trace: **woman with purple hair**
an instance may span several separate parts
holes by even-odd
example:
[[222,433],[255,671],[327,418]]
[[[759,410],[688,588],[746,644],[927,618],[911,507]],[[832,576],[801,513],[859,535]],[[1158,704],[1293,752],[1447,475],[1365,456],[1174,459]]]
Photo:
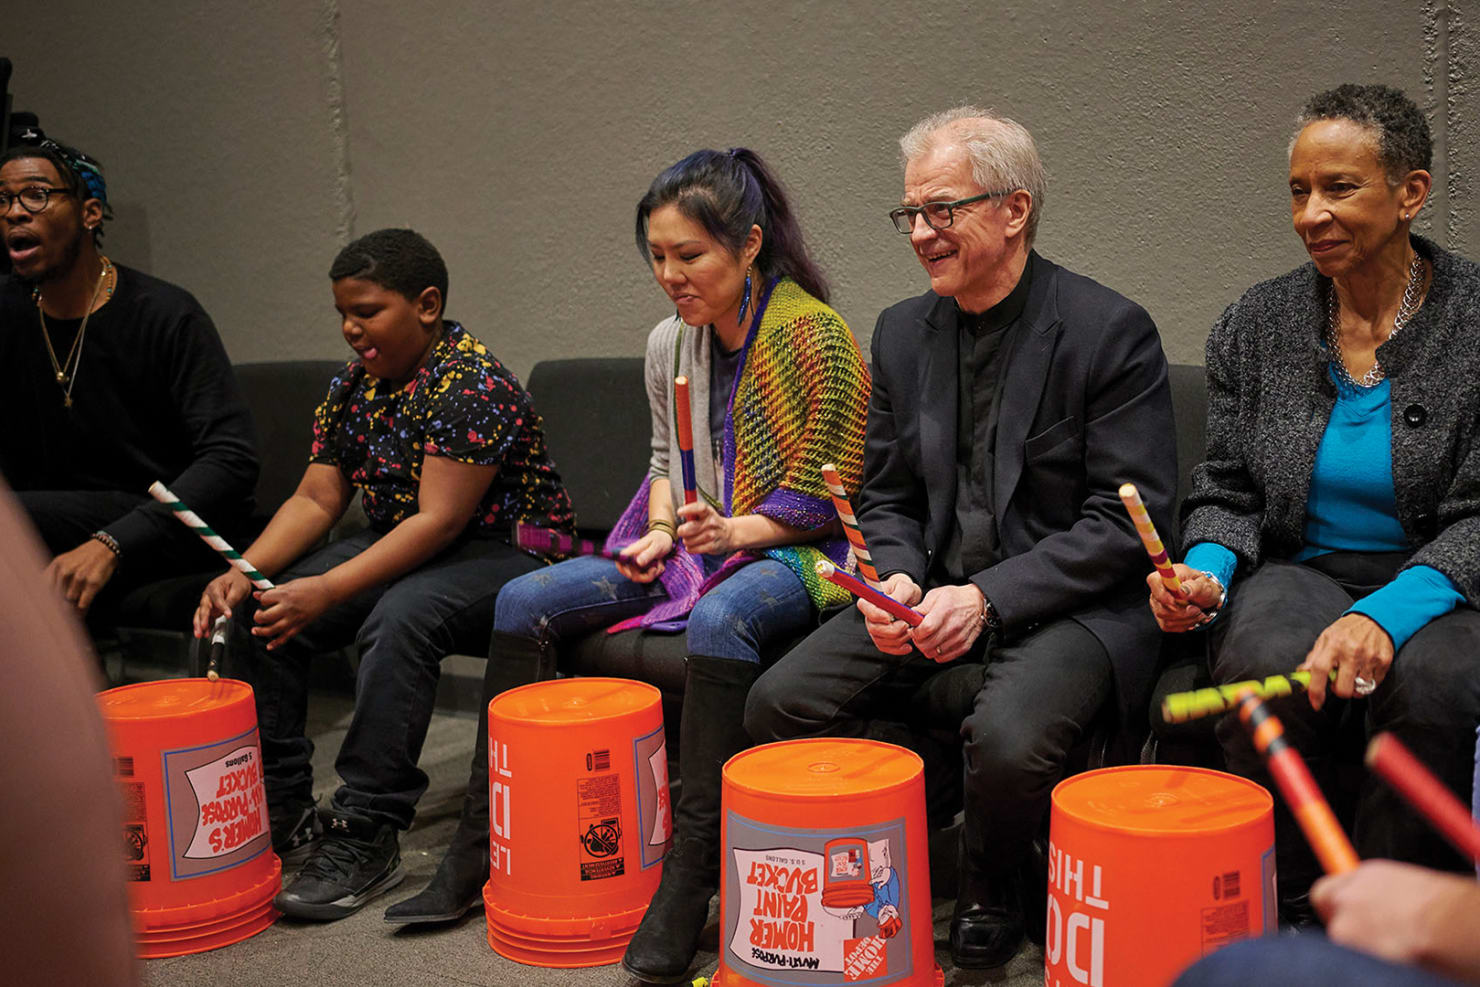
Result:
[[[621,561],[585,556],[512,581],[499,594],[486,692],[492,691],[501,659],[535,659],[559,642],[614,625],[686,632],[689,655],[681,720],[681,793],[674,811],[674,841],[664,860],[661,883],[622,963],[643,982],[680,981],[692,962],[719,878],[721,765],[750,744],[741,723],[745,699],[768,647],[812,629],[819,611],[848,597],[814,573],[818,559],[848,565],[848,551],[821,475],[822,464],[835,463],[845,484],[855,489],[861,472],[868,371],[846,323],[826,304],[827,286],[807,253],[783,188],[757,154],[740,148],[693,153],[659,175],[637,206],[636,245],[677,312],[652,329],[646,351],[646,384],[652,416],[652,455],[644,478],[607,547],[620,550]],[[456,919],[475,904],[489,868],[486,721],[482,722],[460,829],[429,888],[386,913],[393,923]],[[683,503],[674,377],[690,380],[696,502]]]

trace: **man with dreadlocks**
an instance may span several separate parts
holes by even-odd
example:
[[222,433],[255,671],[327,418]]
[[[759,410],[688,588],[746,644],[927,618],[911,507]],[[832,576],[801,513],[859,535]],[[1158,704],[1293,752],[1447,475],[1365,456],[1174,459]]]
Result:
[[53,556],[46,576],[80,613],[88,613],[103,590],[105,603],[131,587],[162,576],[215,568],[215,557],[145,493],[151,482],[160,479],[216,526],[229,534],[249,516],[258,469],[250,419],[216,329],[197,301],[184,290],[109,260],[100,250],[104,222],[111,218],[103,174],[95,159],[32,130],[0,160],[0,229],[13,273],[0,279],[0,363],[8,374],[4,427],[0,431],[0,471],[13,487]]

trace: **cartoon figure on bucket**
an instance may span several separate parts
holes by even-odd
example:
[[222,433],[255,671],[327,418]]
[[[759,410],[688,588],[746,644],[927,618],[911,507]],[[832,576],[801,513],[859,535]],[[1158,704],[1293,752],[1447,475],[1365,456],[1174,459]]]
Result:
[[901,931],[903,924],[899,909],[900,879],[892,864],[888,839],[867,842],[867,855],[861,859],[856,853],[846,850],[829,856],[830,875],[851,872],[852,868],[866,863],[870,869],[871,900],[864,904],[848,908],[834,908],[824,902],[823,909],[835,917],[855,921],[866,914],[876,920],[879,938],[891,939]]

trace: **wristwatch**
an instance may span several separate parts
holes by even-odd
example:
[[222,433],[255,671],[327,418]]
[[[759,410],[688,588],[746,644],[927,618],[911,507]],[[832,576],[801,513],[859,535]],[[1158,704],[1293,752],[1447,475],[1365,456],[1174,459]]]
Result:
[[1195,630],[1201,629],[1212,623],[1220,614],[1227,602],[1227,590],[1215,574],[1204,570],[1201,574],[1215,584],[1220,592],[1220,599],[1212,608],[1205,610],[1202,617],[1191,627]]
[[982,597],[982,606],[977,618],[981,631],[995,637],[999,636],[1002,629],[1002,621],[994,605],[983,592]]

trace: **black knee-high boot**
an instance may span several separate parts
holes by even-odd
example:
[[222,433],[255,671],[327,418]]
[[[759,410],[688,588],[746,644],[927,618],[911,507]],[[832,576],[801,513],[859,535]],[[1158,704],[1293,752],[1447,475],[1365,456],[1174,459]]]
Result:
[[680,726],[680,794],[674,810],[674,843],[664,858],[661,882],[621,962],[625,969],[640,980],[651,983],[673,983],[683,980],[697,950],[699,937],[707,920],[709,904],[719,885],[721,817],[721,769],[725,761],[751,745],[742,723],[746,697],[760,670],[756,663],[691,655],[688,660]]
[[[469,781],[465,792],[458,827],[431,881],[420,893],[385,910],[385,921],[398,925],[449,922],[460,918],[482,902],[481,893],[490,871],[488,776],[488,705],[493,697],[519,680],[532,681],[548,645],[536,639],[494,631],[490,647]],[[528,665],[528,675],[522,674],[524,665]]]

